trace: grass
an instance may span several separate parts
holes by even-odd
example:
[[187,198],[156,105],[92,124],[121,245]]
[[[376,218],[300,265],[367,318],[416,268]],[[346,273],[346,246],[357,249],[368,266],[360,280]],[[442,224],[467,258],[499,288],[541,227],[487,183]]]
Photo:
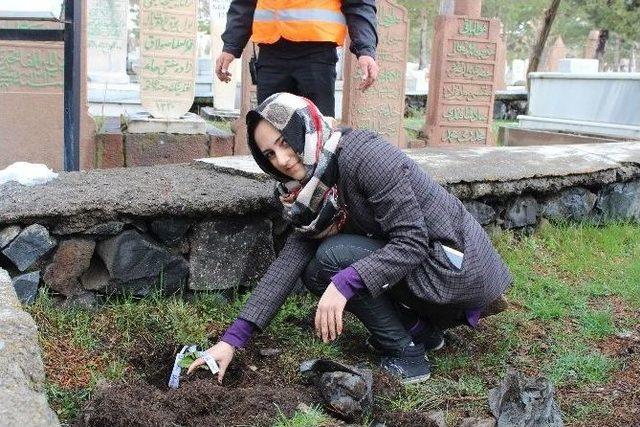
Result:
[[332,418],[328,416],[318,407],[310,407],[308,408],[298,410],[290,417],[286,417],[286,415],[280,412],[272,427],[319,427],[333,425]]
[[[476,331],[460,328],[454,330],[444,350],[430,356],[434,367],[432,379],[425,383],[405,387],[398,396],[386,398],[381,404],[395,410],[421,410],[444,409],[454,424],[463,416],[482,416],[487,410],[486,398],[488,390],[496,386],[509,367],[529,375],[545,375],[554,382],[566,421],[572,425],[590,424],[598,417],[608,417],[610,425],[616,417],[612,404],[589,393],[595,388],[607,388],[629,362],[612,345],[616,333],[634,328],[640,321],[640,231],[637,225],[620,223],[600,227],[588,224],[543,226],[533,236],[524,237],[505,232],[494,237],[494,243],[510,267],[515,281],[508,293],[512,309],[484,320]],[[164,298],[156,295],[140,300],[129,298],[111,299],[97,312],[57,308],[52,298],[43,293],[29,309],[39,327],[48,381],[47,392],[50,402],[62,420],[72,420],[100,380],[122,381],[142,375],[132,364],[141,353],[160,348],[170,351],[183,343],[212,344],[235,317],[246,300],[246,294],[227,303],[219,294],[201,293],[187,302],[180,297]],[[281,373],[283,384],[301,381],[296,370],[301,360],[318,357],[345,359],[351,363],[375,364],[375,357],[365,351],[362,343],[367,335],[361,324],[351,316],[345,317],[345,334],[333,345],[324,344],[313,335],[311,326],[316,302],[314,297],[307,295],[290,298],[265,333],[256,338],[251,348],[279,347],[283,354],[269,362]],[[286,418],[282,413],[274,423],[279,426],[325,425],[327,416],[315,407]]]

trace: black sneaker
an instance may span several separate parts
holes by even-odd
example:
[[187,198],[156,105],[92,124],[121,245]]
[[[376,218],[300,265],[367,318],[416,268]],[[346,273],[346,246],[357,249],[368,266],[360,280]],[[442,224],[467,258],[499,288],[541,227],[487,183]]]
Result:
[[[423,344],[425,348],[425,351],[436,351],[441,349],[445,346],[444,333],[439,329],[434,329],[425,329],[425,331],[413,338],[414,344]],[[378,354],[383,353],[383,350],[377,341],[373,336],[369,336],[366,340],[366,345],[374,352]]]
[[380,366],[389,373],[394,376],[398,377],[403,384],[410,384],[422,382],[428,380],[431,374],[430,369],[430,363],[424,354],[424,345],[418,344],[406,348],[402,351],[394,353],[389,353],[382,356]]

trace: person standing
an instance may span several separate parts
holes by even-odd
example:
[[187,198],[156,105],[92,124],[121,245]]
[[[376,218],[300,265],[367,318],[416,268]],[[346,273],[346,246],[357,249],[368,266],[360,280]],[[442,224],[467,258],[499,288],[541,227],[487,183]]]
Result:
[[378,74],[378,66],[375,60],[378,38],[375,0],[233,0],[228,11],[226,29],[222,36],[223,51],[216,60],[216,75],[223,82],[231,81],[229,67],[233,60],[240,57],[249,39],[259,46],[259,58],[255,66],[258,103],[261,103],[274,93],[287,92],[308,98],[318,107],[323,115],[335,117],[335,88],[337,55],[336,46],[343,46],[347,32],[351,40],[350,51],[357,57],[362,79],[359,89],[366,90],[375,82]]

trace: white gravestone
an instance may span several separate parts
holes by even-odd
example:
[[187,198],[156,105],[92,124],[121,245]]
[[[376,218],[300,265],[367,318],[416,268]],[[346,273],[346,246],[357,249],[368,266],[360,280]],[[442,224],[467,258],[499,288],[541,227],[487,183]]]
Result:
[[88,0],[87,48],[88,52],[88,77],[91,82],[126,84],[130,81],[126,71],[127,51],[127,24],[129,4],[128,0]]
[[559,60],[558,65],[558,71],[564,73],[598,73],[599,61],[596,59],[570,58],[568,59],[563,59]]
[[241,78],[241,61],[237,59],[232,62],[229,71],[231,74],[231,81],[227,83],[220,81],[215,74],[215,61],[222,52],[223,44],[221,37],[225,29],[227,21],[227,14],[231,0],[211,0],[211,53],[214,70],[213,80],[214,96],[214,108],[221,110],[235,110],[236,94],[238,84]]
[[155,118],[168,119],[177,119],[184,115],[192,106],[195,93],[197,46],[197,0],[141,0],[140,19],[140,41],[141,55],[140,78],[141,101],[144,108]]

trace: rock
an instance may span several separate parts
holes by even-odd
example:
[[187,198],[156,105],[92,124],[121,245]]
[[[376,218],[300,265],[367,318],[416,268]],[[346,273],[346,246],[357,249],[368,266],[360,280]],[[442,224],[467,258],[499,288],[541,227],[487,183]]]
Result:
[[507,117],[507,106],[504,102],[496,100],[494,102],[493,119],[496,120],[505,120]]
[[6,227],[0,230],[0,249],[4,249],[8,245],[19,235],[21,229],[18,225],[14,225]]
[[96,244],[93,240],[85,239],[75,238],[60,242],[51,262],[47,267],[43,276],[43,281],[52,289],[66,296],[74,295],[81,292],[82,287],[80,281],[81,275],[89,268]]
[[528,427],[540,426],[563,427],[563,423],[560,410],[554,399],[554,386],[544,377],[530,378],[526,377],[510,369],[498,387],[491,390],[489,394],[489,403],[492,413],[497,420],[497,427],[517,426]]
[[596,204],[597,218],[603,220],[631,220],[640,221],[640,180],[623,183],[617,183],[611,184],[605,187],[599,192]]
[[161,288],[165,294],[171,294],[181,289],[186,282],[189,269],[189,264],[181,255],[176,255],[157,245],[133,230],[128,230],[115,237],[101,242],[97,246],[97,252],[109,272],[110,277],[107,292],[125,293],[140,297],[145,296],[156,288]]
[[50,236],[48,230],[43,226],[38,224],[34,224],[21,231],[19,235],[1,252],[16,265],[21,272],[26,270],[33,265],[56,246],[56,240]]
[[102,240],[106,238],[114,236],[120,233],[124,229],[125,223],[118,221],[112,221],[96,225],[85,231],[82,234],[91,236],[97,240]]
[[30,304],[34,302],[37,295],[39,282],[40,282],[40,271],[36,271],[34,272],[26,273],[12,279],[12,284],[19,299],[22,304]]
[[490,206],[481,202],[472,200],[470,201],[464,202],[464,206],[479,223],[484,226],[494,222],[496,218],[496,213],[494,209]]
[[191,233],[190,274],[189,288],[195,290],[214,290],[227,289],[249,284],[260,279],[275,258],[272,236],[272,229],[270,220],[250,218],[219,219],[195,224]]
[[276,356],[282,353],[282,350],[277,348],[266,348],[264,349],[260,349],[259,353],[260,353],[261,356],[266,357],[271,357]]
[[24,312],[17,297],[7,272],[0,268],[0,424],[4,426],[36,426],[40,427],[59,426],[59,422],[56,415],[48,405],[45,390],[45,374],[40,349],[38,345],[37,327],[31,316]]
[[519,228],[536,225],[537,221],[538,202],[532,197],[518,197],[507,207],[504,220],[504,227],[508,229]]
[[150,225],[151,230],[160,241],[168,245],[174,245],[180,242],[182,238],[188,230],[191,225],[191,222],[185,219],[172,217],[170,218],[164,218],[153,221]]
[[427,418],[431,421],[432,421],[434,427],[447,427],[445,412],[441,410],[437,411],[432,411],[427,414]]
[[104,290],[109,285],[109,273],[104,264],[98,256],[95,256],[91,259],[89,268],[83,273],[80,279],[83,288],[87,290],[98,291]]
[[459,427],[494,427],[496,424],[496,419],[492,418],[467,417],[462,420]]
[[99,305],[98,299],[94,293],[86,291],[79,294],[71,295],[63,302],[62,307],[65,308],[78,308],[90,311],[96,309]]
[[126,222],[135,228],[140,232],[142,233],[146,233],[148,231],[148,227],[145,221],[141,219],[127,219]]
[[318,387],[328,409],[346,421],[353,421],[370,412],[373,400],[372,392],[373,378],[371,371],[367,369],[360,369],[347,365],[324,359],[315,359],[302,362],[300,366],[300,372],[305,375],[314,375],[318,377]]
[[552,197],[545,202],[542,208],[542,215],[547,218],[552,220],[561,221],[565,220],[580,221],[588,218],[596,202],[597,196],[591,192],[581,187],[575,187],[564,190],[559,194]]

